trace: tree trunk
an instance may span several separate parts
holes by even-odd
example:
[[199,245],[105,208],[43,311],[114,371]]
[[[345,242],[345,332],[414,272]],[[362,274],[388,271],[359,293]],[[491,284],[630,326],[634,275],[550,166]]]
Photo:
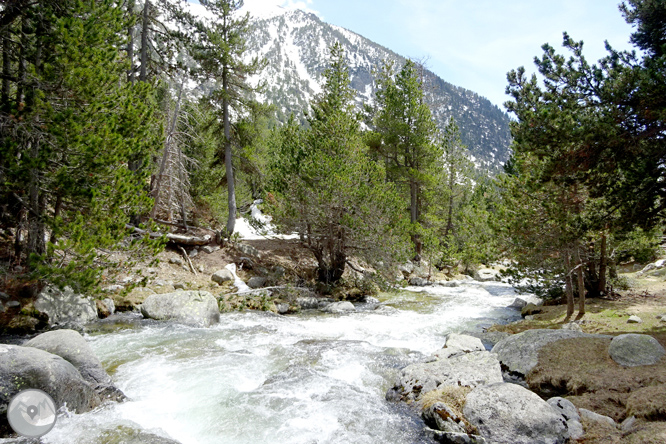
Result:
[[[40,193],[39,185],[40,183],[40,171],[36,168],[30,168],[29,201],[31,211],[28,212],[28,255],[33,253],[42,255],[45,251],[45,227],[42,218],[42,206],[44,200]],[[28,144],[28,151],[35,164],[38,164],[39,151],[39,147],[38,143],[30,141]]]
[[156,216],[156,212],[159,204],[159,199],[163,177],[168,161],[170,149],[170,144],[174,134],[180,109],[183,87],[183,83],[181,83],[179,90],[177,102],[171,122],[169,124],[168,132],[165,139],[163,155],[159,173],[155,181],[156,182],[155,187],[154,206],[151,212],[151,217],[153,220]]
[[[414,179],[410,179],[410,222],[414,224],[418,223],[419,217],[418,192],[418,183]],[[422,246],[421,236],[418,234],[412,234],[411,239],[414,246],[415,255],[414,259],[417,263],[421,260]]]
[[2,73],[3,71],[2,90],[1,94],[2,106],[4,107],[8,106],[9,99],[10,83],[9,77],[10,75],[10,51],[9,26],[3,30],[3,57],[2,55],[3,64]]
[[235,185],[233,173],[231,137],[230,132],[229,97],[229,73],[228,68],[224,67],[222,76],[224,93],[223,106],[224,141],[225,155],[225,169],[227,181],[228,195],[228,217],[226,229],[227,231],[227,236],[231,236],[234,232],[235,228],[236,210],[237,210],[235,194]]
[[574,300],[573,287],[572,270],[569,250],[565,249],[563,253],[564,258],[565,272],[565,286],[567,306],[567,319],[572,318],[574,311]]
[[[24,41],[19,52],[18,67],[17,83],[16,98],[16,105],[20,107],[20,103],[22,103],[24,99],[24,90],[26,79],[26,71],[25,54],[28,43]],[[26,33],[28,32],[25,22],[22,25],[23,32]]]
[[337,283],[343,275],[346,263],[346,255],[341,251],[336,251],[331,256],[329,263],[325,260],[323,254],[315,255],[318,260],[317,277],[318,281],[326,284],[333,285]]
[[[127,73],[128,83],[133,84],[134,82],[134,47],[133,26],[128,26],[128,40],[126,50],[129,63],[129,68]],[[130,18],[134,15],[134,7],[135,3],[134,0],[129,0],[127,6],[127,11]]]
[[601,237],[600,253],[599,276],[598,287],[598,291],[600,295],[605,295],[606,291],[607,283],[606,279],[607,269],[607,238],[605,230]]
[[143,18],[141,36],[141,65],[139,79],[142,83],[143,82],[147,81],[148,50],[149,15],[150,2],[147,0],[145,2],[143,13]]
[[579,296],[579,311],[578,315],[579,317],[585,314],[585,291],[583,271],[583,264],[580,255],[579,248],[579,244],[575,244],[573,252],[574,260],[576,264],[577,279],[577,283]]

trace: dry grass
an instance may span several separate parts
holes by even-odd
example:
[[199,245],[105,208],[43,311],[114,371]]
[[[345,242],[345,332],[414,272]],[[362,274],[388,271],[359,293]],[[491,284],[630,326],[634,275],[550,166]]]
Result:
[[666,385],[661,385],[645,387],[632,392],[627,401],[627,410],[629,415],[632,415],[650,420],[657,420],[666,421]]
[[462,419],[466,432],[470,434],[478,434],[478,430],[464,418],[463,410],[466,400],[467,395],[472,391],[472,387],[462,386],[447,386],[426,393],[419,399],[418,404],[420,410],[424,410],[439,402],[441,402],[448,406],[455,415]]
[[[650,412],[659,412],[666,408],[666,393],[664,389],[666,382],[666,357],[662,358],[657,364],[649,366],[623,367],[614,362],[609,356],[607,350],[611,339],[595,338],[573,338],[550,343],[539,352],[539,364],[527,375],[528,386],[534,391],[548,397],[556,395],[567,396],[578,408],[585,408],[611,417],[617,421],[621,421],[632,414],[628,411],[629,399],[633,397],[633,405],[643,405]],[[662,396],[653,400],[649,399],[656,391],[659,386]],[[666,338],[660,335],[661,343],[666,342]]]
[[653,422],[639,421],[631,430],[624,432],[605,423],[582,420],[585,433],[584,437],[578,442],[585,444],[662,444],[666,443],[666,422]]

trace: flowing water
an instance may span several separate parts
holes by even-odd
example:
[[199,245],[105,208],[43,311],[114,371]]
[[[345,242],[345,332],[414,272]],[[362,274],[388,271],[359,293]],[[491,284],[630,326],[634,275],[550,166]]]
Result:
[[60,417],[54,429],[41,440],[47,443],[114,443],[138,430],[174,439],[184,444],[231,443],[237,444],[278,443],[310,444],[321,443],[426,443],[420,420],[406,407],[385,401],[384,396],[400,368],[441,348],[446,333],[480,329],[484,325],[516,318],[518,312],[505,308],[517,295],[507,284],[464,281],[457,288],[424,287],[387,295],[379,309],[360,305],[357,312],[341,315],[306,312],[297,315],[281,316],[260,312],[240,312],[222,315],[220,325],[206,329],[128,318],[125,324],[104,324],[86,337],[120,389],[130,398],[129,402],[109,404],[85,414]]

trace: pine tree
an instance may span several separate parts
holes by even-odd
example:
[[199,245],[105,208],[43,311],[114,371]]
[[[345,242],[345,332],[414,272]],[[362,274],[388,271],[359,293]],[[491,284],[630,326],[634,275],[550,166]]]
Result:
[[318,262],[317,275],[319,281],[330,284],[336,284],[342,276],[349,256],[353,253],[372,261],[389,260],[401,249],[400,202],[391,184],[385,181],[385,173],[379,165],[369,159],[364,146],[358,118],[353,105],[354,94],[350,87],[348,70],[344,60],[342,46],[338,43],[330,48],[331,67],[324,72],[325,83],[322,93],[312,105],[312,112],[308,115],[309,129],[301,129],[292,117],[290,123],[276,132],[271,169],[271,191],[269,201],[273,208],[274,220],[282,230],[298,232],[304,245],[312,252]]
[[127,26],[120,5],[110,0],[94,2],[72,2],[57,6],[50,2],[40,2],[24,9],[8,26],[9,36],[4,49],[13,53],[2,68],[12,75],[3,98],[0,129],[1,191],[18,217],[3,217],[3,229],[12,229],[17,247],[16,260],[28,260],[33,276],[53,282],[86,288],[99,283],[102,265],[106,260],[100,250],[116,247],[126,235],[125,224],[132,213],[145,210],[149,203],[143,185],[146,177],[133,174],[126,168],[129,158],[148,157],[155,149],[156,140],[149,130],[155,112],[151,85],[122,85],[126,67],[120,60],[121,34]]
[[218,82],[222,86],[211,93],[210,100],[221,109],[220,124],[223,130],[222,148],[220,157],[224,159],[228,197],[228,216],[225,233],[229,236],[234,233],[237,206],[236,201],[233,158],[232,119],[231,113],[233,109],[240,116],[250,101],[252,93],[262,87],[252,87],[247,81],[248,77],[256,73],[266,65],[256,57],[249,62],[243,61],[246,54],[246,36],[249,31],[249,14],[238,18],[238,11],[243,5],[243,0],[204,0],[200,3],[213,15],[213,19],[208,23],[201,22],[197,24],[196,43],[193,49],[194,58],[199,65],[198,72],[200,78]]
[[437,129],[429,108],[425,102],[423,88],[416,64],[408,60],[398,73],[394,73],[392,65],[385,65],[376,82],[377,86],[376,99],[378,110],[374,120],[375,131],[381,135],[381,143],[377,148],[378,155],[384,160],[389,180],[397,184],[400,190],[408,196],[410,221],[412,225],[411,236],[416,260],[421,260],[425,214],[428,204],[425,198],[426,189],[434,185],[436,172],[441,166],[442,150],[435,142]]

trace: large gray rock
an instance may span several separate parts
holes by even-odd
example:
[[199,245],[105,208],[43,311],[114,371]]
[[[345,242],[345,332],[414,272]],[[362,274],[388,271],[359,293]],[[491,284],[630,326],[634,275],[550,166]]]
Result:
[[63,358],[74,366],[85,380],[91,383],[96,384],[102,383],[107,384],[111,384],[111,379],[102,366],[101,363],[84,338],[77,332],[73,330],[62,329],[48,332],[39,335],[24,344],[25,347],[33,347],[54,354]]
[[659,342],[652,336],[640,334],[623,334],[612,339],[609,348],[609,355],[614,361],[623,366],[628,367],[656,364],[666,352]]
[[82,377],[79,372],[71,363],[60,357],[37,348],[0,344],[0,437],[10,432],[6,414],[9,403],[12,397],[26,388],[39,389],[49,394],[59,408],[66,403],[69,410],[79,413],[87,412],[99,405],[101,400],[93,388]]
[[500,341],[493,347],[492,352],[496,354],[503,367],[513,376],[523,377],[538,364],[538,351],[546,345],[559,340],[582,337],[594,337],[595,335],[569,330],[534,329],[510,336]]
[[144,302],[141,307],[141,311],[144,317],[159,320],[167,320],[196,327],[208,327],[219,322],[219,310],[217,302],[213,295],[204,291],[180,291],[172,293],[151,295]]
[[48,286],[37,296],[34,305],[37,310],[48,315],[48,321],[51,326],[57,325],[61,327],[80,328],[85,324],[94,320],[98,317],[96,304],[94,300],[75,293],[70,287],[66,287],[62,291],[53,286]]
[[565,422],[567,429],[568,436],[573,440],[577,440],[583,436],[584,432],[581,422],[580,416],[576,407],[571,401],[560,397],[556,397],[548,399],[547,403],[561,415]]
[[61,357],[73,365],[84,379],[92,386],[103,399],[109,399],[120,401],[125,399],[125,395],[114,386],[110,377],[103,368],[99,360],[83,337],[76,331],[63,329],[48,332],[41,334],[24,344],[25,347],[33,347]]
[[409,285],[414,286],[426,286],[430,285],[430,283],[427,279],[420,277],[413,277],[409,279]]
[[266,286],[267,279],[264,277],[254,276],[249,279],[247,283],[248,286],[253,289],[257,289],[262,288]]
[[410,364],[401,371],[395,384],[386,394],[386,399],[396,401],[400,400],[411,402],[419,399],[421,395],[440,387],[449,385],[474,387],[503,381],[499,362],[494,354],[484,351],[474,351],[474,352],[458,354],[445,359],[439,359],[431,362]]
[[226,282],[233,281],[234,281],[234,277],[233,273],[229,270],[225,268],[220,270],[216,272],[211,276],[211,280],[221,285],[222,284]]
[[528,302],[521,298],[515,298],[512,304],[508,306],[510,307],[508,308],[514,308],[520,310],[522,310],[526,305],[527,307]]
[[447,335],[443,349],[435,353],[435,356],[441,359],[447,358],[455,355],[477,351],[484,351],[486,350],[482,342],[479,338],[473,336],[454,333],[452,333]]
[[338,314],[356,311],[356,309],[352,303],[347,301],[342,302],[336,302],[328,304],[321,310],[328,313],[334,313]]
[[303,296],[296,299],[296,304],[302,309],[317,309],[324,308],[330,304],[331,304],[333,300],[328,298],[320,298],[313,296]]
[[496,281],[500,280],[500,272],[496,270],[492,269],[482,268],[473,272],[473,278],[478,281],[482,282],[491,281]]
[[467,397],[463,412],[467,420],[478,429],[481,435],[489,442],[495,444],[558,444],[565,443],[568,438],[567,428],[562,416],[536,394],[516,384],[504,383],[498,383],[480,386],[471,391]]

